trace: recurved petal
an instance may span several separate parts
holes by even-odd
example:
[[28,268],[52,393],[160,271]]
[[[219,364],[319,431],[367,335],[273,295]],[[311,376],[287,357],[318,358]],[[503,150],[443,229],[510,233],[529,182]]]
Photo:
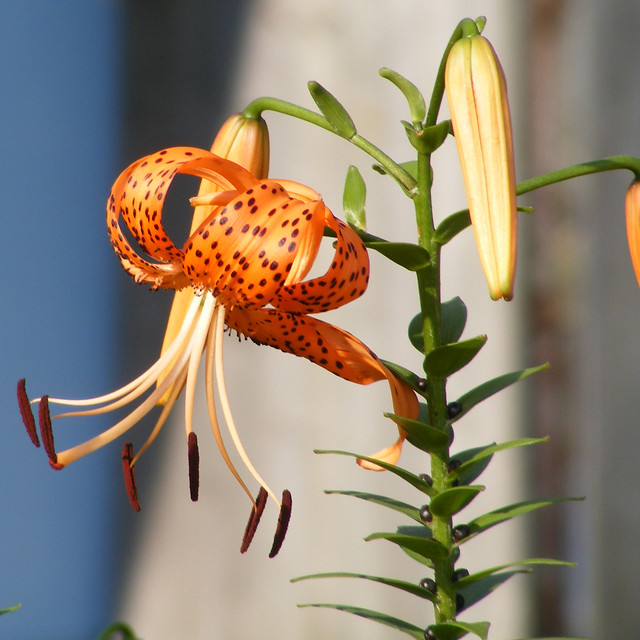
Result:
[[360,384],[366,384],[385,379],[389,382],[395,414],[412,419],[417,418],[419,408],[417,399],[413,391],[393,375],[370,349],[354,336],[335,326],[312,317],[270,309],[254,309],[248,310],[234,309],[227,314],[226,321],[228,327],[246,336],[258,344],[264,344],[307,359],[346,380]]
[[360,237],[349,227],[334,216],[326,206],[324,224],[336,233],[335,251],[332,262],[324,275],[305,281],[288,283],[282,288],[273,304],[281,310],[299,313],[316,313],[337,308],[363,295],[368,285],[369,277],[369,260],[367,251]]
[[[183,254],[168,237],[162,225],[162,209],[167,191],[176,173],[186,173],[207,179],[224,189],[244,191],[257,181],[249,172],[234,163],[216,156],[208,151],[186,147],[178,147],[163,150],[145,157],[135,162],[122,172],[115,182],[107,204],[107,225],[111,241],[126,270],[140,282],[147,282],[153,286],[180,288],[187,283],[178,270]],[[120,216],[124,219],[132,235],[146,253],[161,264],[153,263],[139,255],[125,238],[119,223]]]
[[224,306],[263,306],[269,303],[286,282],[288,275],[302,258],[313,261],[320,243],[324,226],[324,206],[321,200],[306,202],[293,198],[277,181],[265,180],[244,192],[206,220],[188,240],[185,246],[184,271],[192,284],[210,289]]

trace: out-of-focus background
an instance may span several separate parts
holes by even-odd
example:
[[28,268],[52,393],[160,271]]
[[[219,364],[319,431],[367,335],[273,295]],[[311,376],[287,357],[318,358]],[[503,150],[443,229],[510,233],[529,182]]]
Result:
[[[0,334],[0,406],[4,460],[0,472],[4,508],[0,539],[0,608],[21,602],[23,609],[0,618],[0,637],[12,640],[89,640],[114,619],[128,620],[145,640],[243,638],[396,637],[396,632],[343,613],[295,608],[299,602],[343,602],[386,611],[426,626],[432,621],[423,603],[379,585],[330,580],[290,584],[290,578],[312,572],[347,570],[419,580],[425,576],[400,551],[382,542],[361,542],[366,534],[396,526],[395,515],[345,497],[323,495],[323,489],[361,489],[416,500],[388,474],[366,474],[347,459],[312,454],[314,447],[371,452],[391,442],[395,427],[381,416],[391,405],[385,384],[357,388],[303,361],[251,343],[225,342],[225,364],[234,414],[253,460],[273,487],[291,489],[295,505],[289,535],[277,560],[267,558],[276,515],[270,507],[247,555],[237,553],[250,506],[218,459],[201,406],[201,499],[194,505],[188,499],[185,443],[179,410],[137,468],[142,513],[130,511],[122,485],[117,443],[55,474],[25,436],[15,404],[15,381],[25,375],[30,393],[79,398],[104,393],[147,367],[158,353],[171,294],[138,288],[123,272],[109,245],[104,228],[104,204],[112,181],[135,158],[173,144],[208,147],[220,123],[255,97],[271,95],[312,107],[305,82],[316,79],[344,102],[362,134],[400,160],[412,158],[399,121],[409,116],[400,92],[376,74],[381,65],[400,71],[429,95],[443,48],[460,18],[487,15],[486,32],[502,59],[510,89],[520,179],[584,160],[621,153],[640,155],[639,6],[630,0],[590,3],[574,0],[488,1],[252,0],[31,1],[0,4],[0,78],[1,256],[5,291]],[[450,380],[451,399],[491,376],[550,360],[552,369],[481,405],[456,425],[457,449],[528,435],[551,435],[551,442],[538,450],[502,453],[483,478],[489,489],[461,515],[466,518],[508,503],[539,496],[587,495],[587,501],[552,508],[495,529],[463,547],[462,565],[472,569],[544,554],[578,562],[577,569],[536,570],[534,577],[518,576],[462,617],[492,620],[494,640],[537,635],[623,637],[640,623],[633,595],[640,589],[635,536],[640,488],[637,427],[640,340],[635,329],[640,297],[626,249],[622,201],[631,176],[619,173],[579,179],[519,199],[537,212],[523,218],[515,302],[490,303],[469,231],[446,249],[445,297],[461,296],[470,310],[466,336],[487,332],[490,341],[471,367]],[[272,144],[271,175],[309,183],[340,216],[342,186],[348,164],[356,164],[367,180],[370,231],[389,239],[412,240],[412,208],[390,181],[370,170],[371,161],[337,138],[276,114],[267,114]],[[405,325],[418,309],[412,278],[372,255],[372,282],[365,298],[325,318],[355,333],[380,355],[419,370],[419,357],[405,338]],[[452,140],[435,156],[435,201],[439,218],[466,205]],[[108,427],[108,417],[54,424],[59,449]],[[189,181],[177,186],[171,202],[188,218]],[[407,450],[401,464],[417,470],[425,462]],[[144,440],[144,424],[134,438]]]

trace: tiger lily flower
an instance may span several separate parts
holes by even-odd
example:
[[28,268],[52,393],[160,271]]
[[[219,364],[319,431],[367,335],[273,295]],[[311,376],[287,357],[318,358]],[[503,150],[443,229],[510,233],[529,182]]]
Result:
[[469,211],[479,256],[492,298],[510,300],[513,294],[516,259],[517,219],[514,157],[511,120],[504,72],[490,42],[481,35],[464,36],[453,45],[447,58],[445,73],[445,88],[469,206]]
[[[132,507],[139,509],[133,465],[158,434],[181,391],[185,391],[185,414],[191,495],[194,501],[198,495],[198,448],[193,426],[195,384],[200,362],[204,355],[206,399],[212,430],[223,459],[253,503],[241,550],[247,550],[268,496],[279,505],[281,513],[270,557],[278,553],[291,513],[291,497],[287,490],[280,501],[254,468],[240,441],[226,392],[222,352],[225,327],[255,341],[307,359],[349,381],[366,384],[386,378],[391,389],[395,413],[412,419],[418,416],[418,402],[413,391],[396,378],[366,346],[349,333],[308,315],[342,306],[363,294],[367,286],[369,265],[366,249],[357,234],[330,212],[316,191],[295,182],[260,179],[238,164],[199,148],[177,147],[160,151],[134,162],[115,181],[107,205],[107,223],[110,240],[126,271],[138,282],[154,289],[188,290],[190,299],[183,317],[158,360],[135,380],[110,394],[85,400],[69,400],[43,396],[30,403],[22,380],[17,387],[22,417],[34,444],[40,445],[30,405],[39,401],[40,435],[52,466],[58,470],[120,437],[158,404],[164,405],[146,442],[134,457],[131,444],[126,442],[122,455],[126,486]],[[192,206],[210,208],[207,216],[197,225],[181,249],[166,235],[162,224],[163,204],[171,181],[179,174],[195,175],[216,188],[191,199]],[[65,417],[95,415],[130,406],[129,414],[101,434],[62,452],[55,451],[51,421]],[[256,501],[227,454],[218,419],[215,391],[232,442],[246,468],[261,487]],[[336,237],[333,260],[324,275],[304,280],[315,260],[326,226]],[[380,453],[381,460],[396,461],[405,435],[401,432],[396,444]],[[122,219],[146,256],[134,250],[119,223]],[[52,403],[80,409],[51,416],[48,409]]]
[[625,212],[627,236],[629,249],[633,267],[638,282],[640,285],[640,181],[634,181],[629,187],[626,194],[625,203]]

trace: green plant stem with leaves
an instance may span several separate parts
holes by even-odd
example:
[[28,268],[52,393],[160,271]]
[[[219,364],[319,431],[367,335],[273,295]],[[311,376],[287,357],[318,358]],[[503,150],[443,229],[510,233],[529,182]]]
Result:
[[[570,564],[550,559],[530,559],[481,571],[473,575],[455,570],[460,543],[500,523],[564,499],[544,499],[517,503],[483,515],[463,525],[454,526],[453,518],[485,488],[472,483],[484,470],[496,452],[546,442],[546,439],[525,438],[451,454],[452,425],[475,405],[508,386],[543,369],[545,365],[508,373],[479,385],[452,403],[447,402],[446,385],[448,376],[465,366],[485,344],[485,335],[460,341],[466,318],[466,309],[459,297],[444,303],[441,298],[441,247],[470,225],[469,210],[457,211],[435,226],[431,198],[432,173],[431,156],[452,132],[450,121],[437,122],[444,93],[444,70],[449,51],[459,38],[483,31],[485,20],[461,20],[446,46],[428,107],[419,91],[412,83],[388,68],[379,73],[394,84],[406,97],[411,121],[402,121],[406,135],[417,153],[416,160],[399,164],[359,134],[351,117],[337,99],[314,81],[308,87],[320,114],[274,98],[255,99],[243,112],[246,117],[259,118],[264,111],[274,111],[309,122],[341,137],[363,150],[375,161],[374,169],[393,178],[414,205],[417,231],[416,243],[391,243],[367,232],[364,212],[365,186],[355,167],[350,167],[344,192],[347,222],[359,233],[367,246],[416,274],[421,311],[409,325],[409,338],[424,357],[424,374],[417,374],[392,363],[385,363],[424,399],[419,421],[394,419],[407,431],[409,442],[429,454],[431,464],[417,474],[387,463],[380,465],[413,485],[429,503],[416,507],[387,497],[359,492],[330,492],[350,495],[396,510],[418,523],[419,527],[399,527],[396,533],[374,533],[366,540],[383,539],[396,543],[408,554],[433,569],[433,580],[416,585],[392,578],[335,572],[297,578],[344,577],[370,579],[424,598],[433,604],[435,623],[426,629],[382,613],[347,605],[317,605],[343,610],[391,626],[417,639],[453,640],[469,633],[483,639],[487,638],[489,622],[465,623],[457,621],[458,612],[487,595],[515,573],[526,572],[537,564]],[[516,189],[518,196],[561,181],[600,172],[621,169],[632,171],[635,180],[640,178],[640,159],[629,156],[616,156],[567,167],[519,183]],[[320,452],[356,456],[346,452]]]

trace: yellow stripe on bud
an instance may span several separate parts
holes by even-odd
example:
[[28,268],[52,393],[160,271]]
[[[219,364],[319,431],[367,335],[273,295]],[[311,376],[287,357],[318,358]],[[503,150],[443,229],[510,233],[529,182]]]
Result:
[[[269,159],[269,136],[265,121],[248,118],[240,114],[233,114],[221,127],[211,147],[211,152],[223,158],[233,161],[251,172],[259,179],[268,177]],[[164,353],[177,335],[183,323],[186,312],[193,299],[193,290],[188,287],[175,293],[168,321],[161,352]],[[190,235],[194,232],[212,212],[215,207],[210,205],[202,205],[194,207]],[[217,186],[209,181],[202,179],[198,195],[210,194],[219,190]],[[170,388],[158,404],[164,404],[171,392]],[[158,385],[164,379],[165,373],[158,378]],[[173,363],[167,369],[169,371]]]
[[451,48],[445,68],[445,88],[469,206],[470,216],[480,259],[492,298],[510,300],[513,294],[513,284],[515,273],[517,237],[517,220],[514,159],[511,122],[504,72],[492,46],[482,35],[461,38]]

